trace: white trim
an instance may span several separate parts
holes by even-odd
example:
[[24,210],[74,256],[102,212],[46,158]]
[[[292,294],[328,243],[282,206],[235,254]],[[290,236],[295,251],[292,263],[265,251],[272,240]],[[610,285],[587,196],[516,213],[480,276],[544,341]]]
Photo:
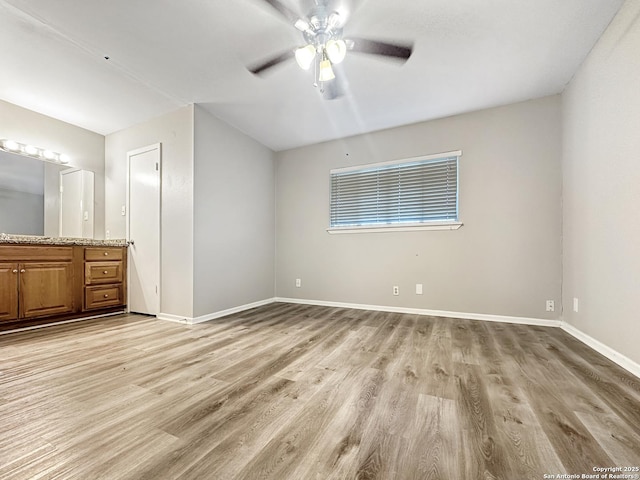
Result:
[[374,305],[358,304],[302,299],[276,297],[274,301],[287,303],[304,304],[365,310],[380,311],[444,317],[475,320],[532,325],[554,327],[560,327],[562,322],[559,320],[551,320],[535,318],[472,313],[432,310],[414,308]]
[[79,322],[82,321],[123,314],[128,313],[124,310],[104,314],[96,315],[55,322],[36,325],[8,330],[4,331],[0,331],[0,335],[26,331],[48,327],[53,326]]
[[236,313],[273,303],[275,302],[275,297],[267,299],[231,308],[221,311],[193,318],[191,323],[195,324],[204,322]]
[[191,324],[191,322],[192,318],[190,317],[179,316],[165,313],[159,313],[155,316],[160,320],[169,321],[171,322],[185,324]]
[[640,379],[640,365],[627,357],[579,330],[572,325],[560,320],[551,320],[527,317],[518,317],[488,314],[469,313],[387,306],[360,304],[279,297],[273,298],[195,318],[188,318],[165,314],[159,314],[157,318],[165,320],[191,324],[203,322],[260,306],[276,302],[313,305],[364,310],[392,312],[474,320],[499,322],[560,328]]
[[640,364],[637,363],[606,345],[588,335],[565,321],[563,321],[561,325],[562,329],[594,350],[598,352],[629,372],[639,378],[640,378]]
[[444,221],[440,222],[436,222],[409,224],[392,224],[381,226],[383,225],[368,225],[344,227],[330,227],[325,230],[330,234],[370,233],[384,233],[429,230],[456,230],[463,226],[463,222],[453,221]]
[[456,151],[453,151],[408,158],[394,160],[360,165],[331,169],[330,174],[347,172],[351,171],[366,170],[366,169],[403,164],[415,163],[430,160],[442,159],[449,157],[459,157],[463,155],[461,149]]
[[222,317],[254,308],[270,304],[275,302],[276,298],[267,299],[251,303],[204,315],[196,317],[188,317],[172,315],[172,314],[161,313],[157,315],[157,319],[191,325],[201,323]]

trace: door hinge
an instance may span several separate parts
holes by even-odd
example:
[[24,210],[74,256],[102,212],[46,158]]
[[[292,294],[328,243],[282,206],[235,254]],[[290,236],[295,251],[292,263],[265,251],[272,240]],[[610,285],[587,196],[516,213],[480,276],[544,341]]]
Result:
[[158,171],[159,171],[159,164],[157,161],[155,164],[155,170]]

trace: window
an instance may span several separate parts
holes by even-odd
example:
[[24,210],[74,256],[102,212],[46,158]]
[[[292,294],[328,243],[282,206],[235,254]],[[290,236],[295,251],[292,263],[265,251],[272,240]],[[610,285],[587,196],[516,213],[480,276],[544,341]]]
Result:
[[382,163],[331,170],[330,226],[329,233],[364,231],[412,230],[417,229],[455,229],[461,226],[458,217],[458,160],[463,152],[455,151],[446,153]]

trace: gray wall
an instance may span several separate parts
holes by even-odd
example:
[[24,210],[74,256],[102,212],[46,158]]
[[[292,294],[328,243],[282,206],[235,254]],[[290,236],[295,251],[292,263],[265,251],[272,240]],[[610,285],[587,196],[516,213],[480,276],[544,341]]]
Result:
[[162,143],[161,231],[161,313],[192,318],[193,307],[193,106],[188,106],[165,115],[107,136],[105,147],[106,228],[110,233],[111,238],[126,238],[126,216],[121,216],[121,207],[126,204],[127,172],[127,152],[157,143]]
[[213,116],[201,107],[195,106],[194,171],[194,316],[200,316],[274,297],[275,210],[274,201],[274,161],[272,152],[254,140]]
[[[561,121],[560,97],[554,96],[527,102],[379,132],[278,153],[276,157],[277,215],[276,291],[278,296],[291,298],[551,319],[560,319],[561,285]],[[329,169],[390,160],[449,151],[463,149],[460,164],[460,218],[464,225],[460,230],[330,235],[324,230],[328,227]],[[545,313],[546,299],[555,300],[556,312]],[[415,295],[415,283],[424,284],[424,295]],[[400,286],[400,296],[392,296],[392,285]],[[295,278],[302,278],[302,288],[295,288]]]
[[[563,193],[564,319],[582,331],[640,364],[640,216],[638,212],[640,199],[640,2],[629,0],[623,6],[563,94]],[[579,312],[573,312],[573,297],[579,299]]]

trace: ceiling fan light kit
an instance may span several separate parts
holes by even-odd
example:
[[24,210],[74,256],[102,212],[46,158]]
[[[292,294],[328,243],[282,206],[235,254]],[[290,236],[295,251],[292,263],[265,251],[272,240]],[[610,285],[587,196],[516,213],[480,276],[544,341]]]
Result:
[[318,78],[318,81],[322,82],[326,82],[335,79],[335,75],[332,68],[331,63],[328,59],[325,59],[320,62]]
[[[316,64],[316,74],[314,80],[314,85],[335,80],[335,74],[332,66],[341,63],[345,58],[348,50],[356,52],[384,56],[406,61],[412,53],[412,47],[373,40],[357,39],[343,39],[342,34],[346,16],[338,11],[332,10],[328,0],[316,0],[316,5],[305,18],[298,18],[297,14],[278,0],[262,0],[270,5],[298,30],[302,33],[306,45],[279,55],[249,70],[255,74],[259,74],[272,67],[294,57],[299,67],[304,70],[309,70],[312,64]],[[337,98],[338,94],[327,98]]]
[[328,57],[332,64],[338,64],[342,62],[345,58],[347,49],[345,41],[341,39],[332,39],[326,42],[325,50]]
[[304,70],[308,70],[315,58],[316,52],[316,48],[312,45],[307,45],[307,46],[299,48],[295,52],[295,58],[298,66]]

